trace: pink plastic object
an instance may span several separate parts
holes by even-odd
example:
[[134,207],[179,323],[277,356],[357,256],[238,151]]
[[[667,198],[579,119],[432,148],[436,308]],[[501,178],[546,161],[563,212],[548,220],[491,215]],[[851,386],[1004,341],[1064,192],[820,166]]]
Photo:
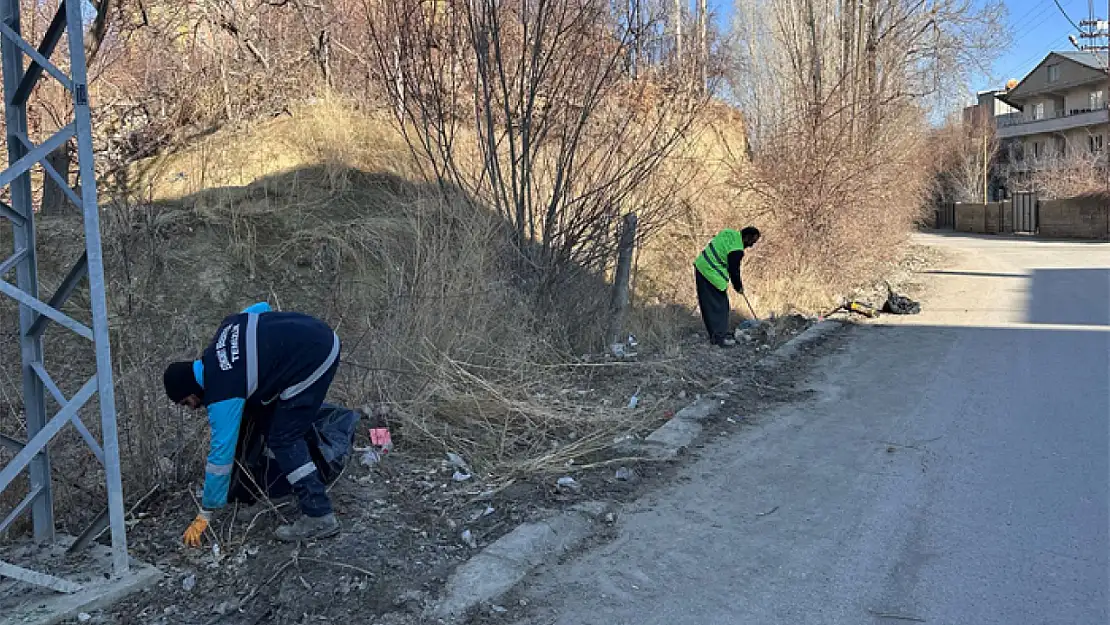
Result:
[[386,428],[371,428],[369,432],[370,434],[371,444],[381,449],[382,453],[387,453],[393,448],[390,431]]

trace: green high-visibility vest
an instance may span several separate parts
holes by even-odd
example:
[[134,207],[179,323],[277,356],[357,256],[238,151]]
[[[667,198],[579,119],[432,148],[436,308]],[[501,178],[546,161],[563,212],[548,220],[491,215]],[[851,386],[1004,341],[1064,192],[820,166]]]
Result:
[[727,263],[727,258],[730,253],[744,249],[742,237],[738,231],[730,229],[724,229],[713,238],[697,258],[694,264],[698,271],[712,284],[721,291],[726,291],[729,283],[729,277]]

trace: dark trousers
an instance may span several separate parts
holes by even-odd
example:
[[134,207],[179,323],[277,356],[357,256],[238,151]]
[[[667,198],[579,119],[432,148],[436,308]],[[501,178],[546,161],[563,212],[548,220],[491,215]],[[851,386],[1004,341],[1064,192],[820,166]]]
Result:
[[291,399],[279,401],[270,419],[268,430],[267,443],[280,469],[287,477],[299,502],[302,513],[310,517],[321,517],[333,511],[325,486],[309,452],[306,437],[320,413],[320,407],[334,378],[339,362],[339,358],[322,377],[302,392]]
[[711,283],[695,268],[696,289],[699,308],[710,340],[714,345],[729,336],[729,322],[730,306],[727,292],[719,290]]

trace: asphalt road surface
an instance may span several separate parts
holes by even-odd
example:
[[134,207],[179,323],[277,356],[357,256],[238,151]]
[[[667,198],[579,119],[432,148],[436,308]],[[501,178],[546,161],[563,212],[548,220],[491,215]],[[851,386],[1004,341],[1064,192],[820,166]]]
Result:
[[945,265],[920,277],[930,287],[923,314],[852,329],[844,347],[823,359],[805,384],[816,391],[811,400],[763,415],[757,426],[711,444],[674,482],[623,512],[616,541],[541,571],[521,593],[528,607],[518,623],[574,625],[761,625],[782,624],[1107,625],[1108,609],[1110,439],[1110,245],[930,235],[923,240],[949,251]]

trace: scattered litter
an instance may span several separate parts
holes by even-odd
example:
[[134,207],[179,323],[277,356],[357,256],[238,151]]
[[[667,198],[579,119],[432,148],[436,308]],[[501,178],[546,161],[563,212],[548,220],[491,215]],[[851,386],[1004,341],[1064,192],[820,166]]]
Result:
[[[361,453],[360,460],[360,464],[367,467],[372,467],[382,462],[385,456],[392,451],[393,447],[390,431],[385,427],[374,427],[369,430],[371,445],[367,447],[355,447],[354,450]],[[385,422],[379,416],[378,421],[383,424]]]
[[634,470],[626,467],[621,467],[616,470],[615,475],[616,479],[620,481],[631,482],[635,481],[638,477]]
[[637,438],[634,434],[629,433],[618,436],[613,439],[613,445],[616,446],[627,443],[633,442]]
[[185,577],[182,584],[183,589],[187,592],[191,592],[195,588],[196,584],[196,578],[195,574],[190,574],[189,576]]
[[628,403],[628,409],[634,409],[638,406],[639,400],[638,395],[634,394],[630,399]]
[[611,524],[615,523],[616,519],[616,513],[610,512],[605,515],[604,519],[607,524]]
[[471,530],[467,529],[462,532],[461,537],[462,541],[470,547],[470,548],[475,549],[477,548],[477,542],[472,533]]
[[497,605],[492,605],[491,608],[492,611],[499,614],[505,613],[509,610],[503,606]]
[[369,430],[372,445],[381,448],[383,455],[393,450],[393,444],[391,438],[391,434],[388,428],[384,427],[376,427]]
[[90,614],[84,612],[80,612],[77,617],[78,621],[81,622],[86,622],[90,620],[92,618]]
[[452,474],[452,480],[456,482],[463,482],[471,479],[473,476],[469,473],[465,473],[461,471],[457,470]]
[[567,476],[557,479],[557,487],[568,491],[575,492],[581,490],[581,486],[574,478]]
[[[213,612],[219,615],[223,616],[237,609],[236,603],[231,601],[224,601],[214,607]],[[303,577],[301,582],[304,582]]]
[[879,316],[879,312],[872,306],[868,304],[854,300],[850,300],[843,303],[839,308],[851,313],[859,314],[868,318],[876,318]]
[[494,513],[495,509],[491,506],[487,506],[484,510],[479,510],[472,513],[470,517],[470,521],[475,521],[479,519]]
[[682,400],[686,399],[687,395],[687,393],[685,390],[681,390],[678,394],[678,400]]
[[634,335],[629,334],[624,343],[614,343],[610,345],[610,352],[613,357],[619,358],[633,358],[638,355],[636,349],[638,345],[638,341]]
[[920,313],[921,307],[919,303],[903,295],[895,293],[888,283],[887,288],[888,294],[887,299],[882,308],[883,313],[902,315],[911,315]]
[[381,461],[382,457],[378,450],[373,447],[366,448],[357,448],[358,451],[362,451],[362,455],[360,458],[360,464],[364,466],[369,467],[376,465]]
[[737,420],[732,417],[728,417],[726,420],[730,423],[735,424],[737,423]]
[[465,460],[459,455],[453,452],[446,452],[446,464],[449,468],[453,468],[468,472],[469,472],[469,467]]

